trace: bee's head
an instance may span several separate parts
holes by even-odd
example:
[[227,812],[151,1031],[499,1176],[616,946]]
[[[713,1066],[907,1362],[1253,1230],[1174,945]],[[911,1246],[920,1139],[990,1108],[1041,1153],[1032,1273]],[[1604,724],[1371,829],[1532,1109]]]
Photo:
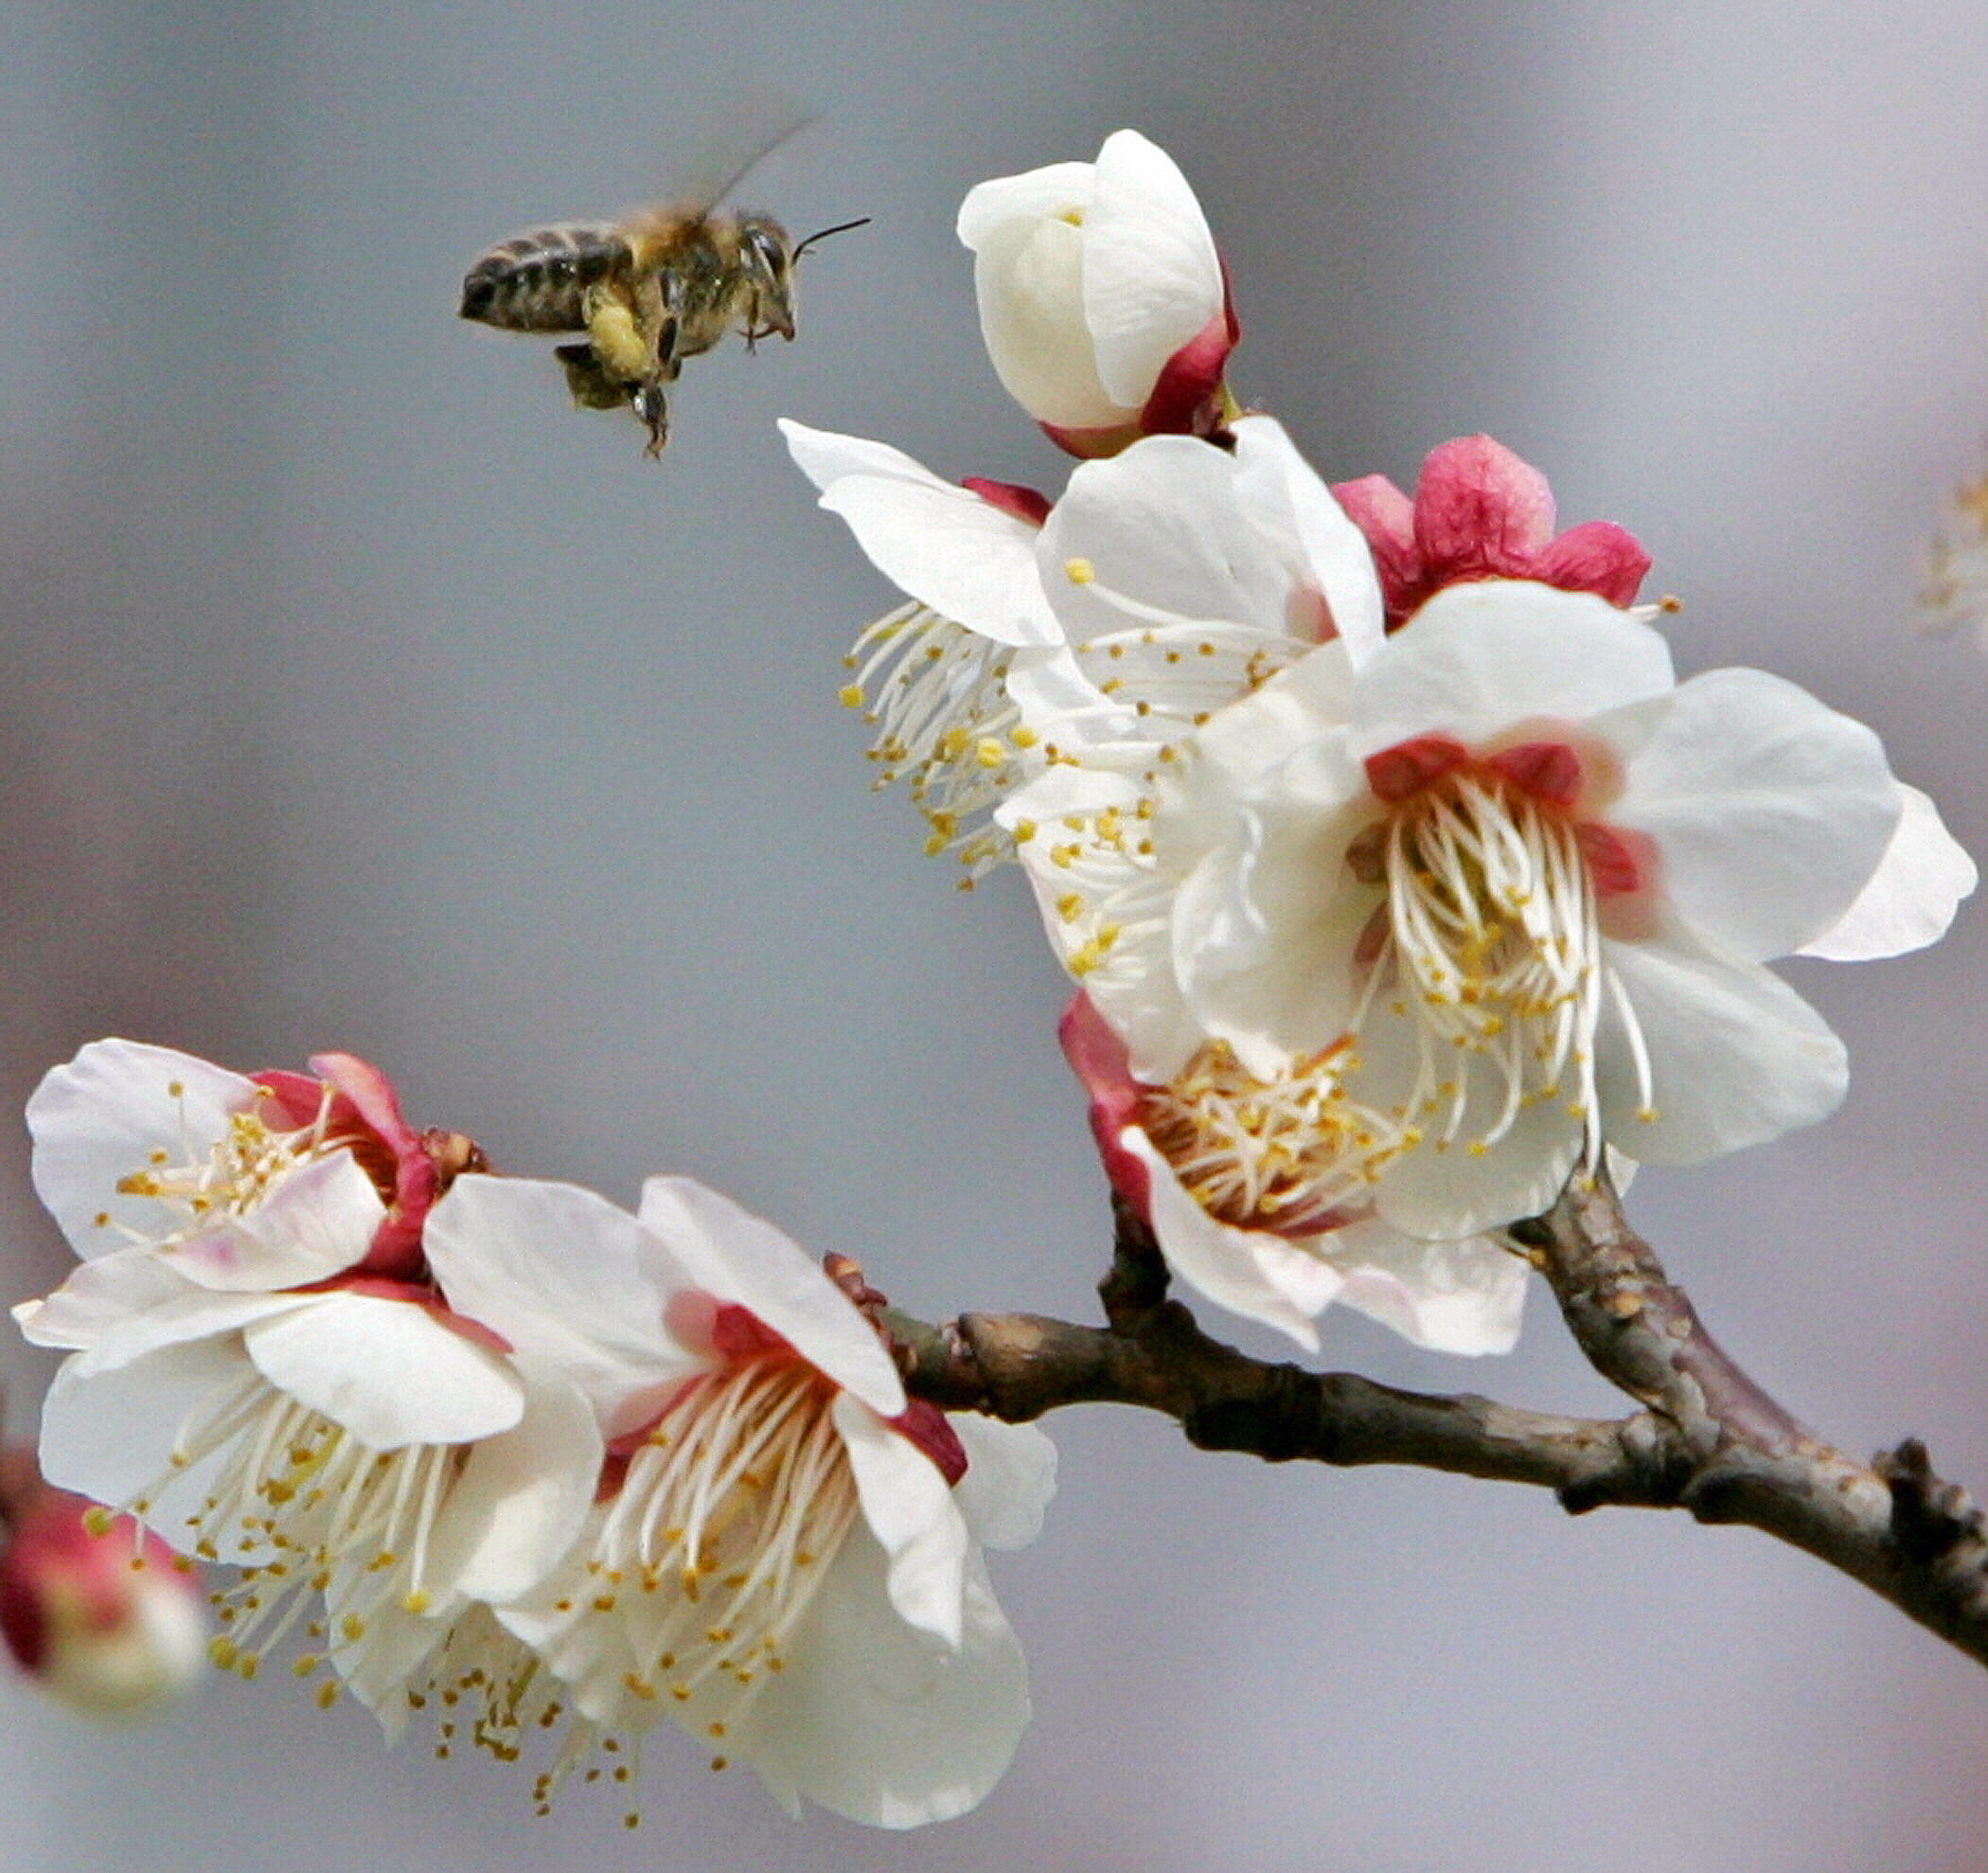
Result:
[[794,335],[793,262],[795,253],[782,225],[767,217],[747,215],[738,223],[738,260],[740,271],[753,292],[754,324],[765,332],[775,332],[790,341]]

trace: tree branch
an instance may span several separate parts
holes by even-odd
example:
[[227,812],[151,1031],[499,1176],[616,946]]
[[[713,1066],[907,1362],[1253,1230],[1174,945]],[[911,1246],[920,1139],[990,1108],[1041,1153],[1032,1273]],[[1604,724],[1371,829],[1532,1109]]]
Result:
[[1091,1328],[1038,1315],[969,1313],[936,1327],[881,1309],[912,1393],[938,1405],[1022,1422],[1067,1404],[1103,1401],[1135,1405],[1172,1417],[1197,1447],[1344,1466],[1392,1463],[1547,1488],[1573,1514],[1607,1505],[1684,1508],[1701,1522],[1749,1525],[1835,1565],[1978,1660],[1988,1665],[1988,1530],[1966,1492],[1939,1479],[1917,1439],[1862,1465],[1809,1433],[1721,1350],[1647,1245],[1628,1228],[1612,1189],[1602,1180],[1571,1187],[1553,1210],[1508,1232],[1551,1285],[1571,1332],[1595,1369],[1642,1407],[1620,1420],[1533,1413],[1476,1395],[1432,1396],[1384,1386],[1360,1377],[1258,1361],[1204,1334],[1185,1306],[1167,1297],[1167,1269],[1146,1225],[1119,1204],[1113,1262],[1100,1286],[1108,1325]]

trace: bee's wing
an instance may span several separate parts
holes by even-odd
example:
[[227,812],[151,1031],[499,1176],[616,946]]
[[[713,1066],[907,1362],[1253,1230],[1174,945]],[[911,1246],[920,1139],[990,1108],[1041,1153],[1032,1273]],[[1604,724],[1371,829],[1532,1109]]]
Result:
[[765,88],[712,92],[693,121],[672,143],[680,144],[677,162],[664,171],[676,179],[674,187],[657,204],[625,219],[624,225],[658,226],[670,220],[686,222],[705,215],[737,187],[752,169],[814,121],[812,113],[792,97]]

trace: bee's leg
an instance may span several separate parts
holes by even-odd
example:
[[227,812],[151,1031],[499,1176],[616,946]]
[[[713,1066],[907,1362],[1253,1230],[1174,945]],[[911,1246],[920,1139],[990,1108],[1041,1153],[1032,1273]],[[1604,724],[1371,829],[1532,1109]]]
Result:
[[581,342],[556,347],[555,355],[564,370],[569,390],[576,403],[581,407],[596,409],[617,409],[630,400],[628,386],[607,374],[591,343]]
[[660,455],[667,441],[669,425],[666,394],[661,381],[640,386],[633,391],[629,400],[637,417],[648,425],[649,439],[646,452],[652,458]]

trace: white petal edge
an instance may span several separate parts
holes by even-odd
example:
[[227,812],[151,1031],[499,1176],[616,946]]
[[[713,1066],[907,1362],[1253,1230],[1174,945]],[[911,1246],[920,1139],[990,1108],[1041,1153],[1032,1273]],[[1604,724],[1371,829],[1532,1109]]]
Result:
[[1029,1718],[1026,1671],[1020,1646],[995,1600],[977,1550],[967,1558],[961,1644],[951,1649],[895,1615],[885,1587],[887,1558],[868,1529],[859,1524],[838,1553],[814,1602],[786,1648],[787,1668],[767,1688],[736,1741],[775,1797],[797,1815],[802,1795],[853,1821],[896,1830],[951,1819],[976,1807],[1006,1772]]
[[1915,787],[1898,782],[1902,809],[1897,826],[1872,879],[1838,922],[1798,953],[1829,960],[1871,960],[1901,954],[1928,945],[1945,933],[1962,901],[1972,894],[1979,880],[1975,862],[1948,832],[1932,799]]
[[1039,1535],[1047,1507],[1056,1489],[1057,1452],[1052,1438],[1034,1425],[1009,1424],[973,1413],[949,1413],[948,1419],[969,1459],[967,1473],[953,1488],[954,1500],[972,1538],[989,1547],[1013,1550],[1029,1544]]

